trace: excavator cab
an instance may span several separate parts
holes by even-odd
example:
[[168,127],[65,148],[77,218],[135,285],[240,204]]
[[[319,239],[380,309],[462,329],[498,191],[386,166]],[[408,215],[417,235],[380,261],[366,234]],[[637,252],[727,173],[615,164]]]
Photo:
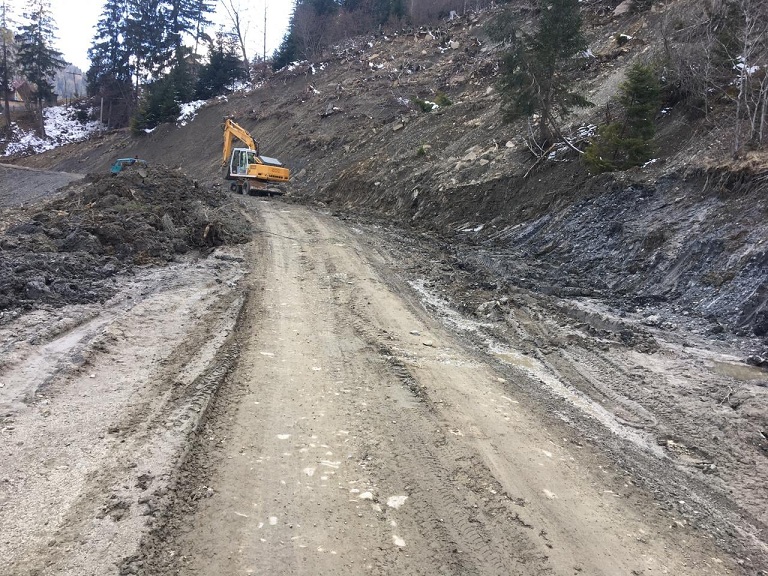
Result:
[[255,162],[255,152],[245,149],[238,149],[233,149],[230,165],[230,175],[246,175],[248,171],[248,165]]

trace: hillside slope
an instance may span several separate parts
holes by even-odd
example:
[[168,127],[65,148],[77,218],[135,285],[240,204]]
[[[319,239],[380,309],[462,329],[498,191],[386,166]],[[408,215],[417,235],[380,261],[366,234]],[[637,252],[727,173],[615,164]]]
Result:
[[[691,125],[682,110],[668,109],[659,122],[662,161],[628,172],[591,178],[573,152],[562,149],[526,177],[532,162],[520,139],[520,126],[502,124],[495,85],[500,48],[489,41],[483,26],[494,13],[469,16],[436,29],[351,40],[335,48],[324,63],[303,63],[282,71],[253,92],[210,103],[186,126],[165,125],[138,139],[121,132],[19,161],[23,164],[73,172],[104,172],[114,157],[134,154],[175,167],[211,185],[218,185],[222,118],[232,116],[255,135],[268,155],[278,157],[293,169],[292,196],[369,214],[480,246],[474,259],[512,281],[540,291],[603,296],[631,306],[650,304],[662,306],[664,314],[692,313],[740,334],[768,334],[768,290],[763,272],[768,264],[765,191],[768,187],[768,168],[755,165],[734,170],[713,165],[717,137]],[[585,89],[596,104],[605,104],[636,54],[646,58],[654,40],[653,20],[663,17],[655,12],[642,16],[626,15],[595,21],[588,31],[596,58],[585,73]],[[441,91],[454,103],[426,114],[412,100],[433,98]],[[574,116],[570,132],[586,129],[600,112],[586,110]],[[612,37],[627,29],[635,35],[631,44],[618,47]]]

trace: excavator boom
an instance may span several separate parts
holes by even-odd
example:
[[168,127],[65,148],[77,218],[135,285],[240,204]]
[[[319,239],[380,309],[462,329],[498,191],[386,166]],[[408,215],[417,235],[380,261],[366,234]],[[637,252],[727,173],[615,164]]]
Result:
[[230,159],[233,147],[234,141],[237,138],[258,155],[258,145],[248,131],[243,128],[232,120],[227,117],[224,124],[224,143],[222,165],[226,164]]

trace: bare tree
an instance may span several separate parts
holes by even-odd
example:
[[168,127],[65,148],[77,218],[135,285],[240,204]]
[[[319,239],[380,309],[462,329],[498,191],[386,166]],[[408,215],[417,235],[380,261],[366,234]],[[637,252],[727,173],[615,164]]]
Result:
[[[734,66],[738,71],[736,107],[736,126],[734,140],[734,154],[738,154],[746,142],[757,145],[762,145],[766,105],[765,99],[768,95],[768,85],[766,78],[768,60],[766,56],[768,28],[768,13],[763,2],[752,0],[739,0],[738,11],[740,19],[739,26],[740,53],[736,55]],[[746,118],[747,136],[742,137],[742,117]]]
[[223,7],[231,24],[233,33],[237,39],[242,55],[243,61],[247,64],[249,61],[246,48],[246,38],[250,23],[248,19],[243,17],[248,8],[242,8],[238,0],[220,0],[220,3]]
[[308,4],[297,5],[293,18],[293,24],[299,46],[299,52],[304,59],[310,60],[322,55],[323,50],[330,38],[332,19],[327,16],[317,14],[313,7]]
[[708,121],[722,121],[732,134],[732,153],[737,157],[746,145],[761,146],[765,144],[768,127],[768,26],[768,5],[760,0],[709,0],[699,5],[699,10],[692,9],[690,4],[681,5],[678,10],[670,10],[662,30],[668,65],[677,83],[680,94],[693,107],[701,109]]

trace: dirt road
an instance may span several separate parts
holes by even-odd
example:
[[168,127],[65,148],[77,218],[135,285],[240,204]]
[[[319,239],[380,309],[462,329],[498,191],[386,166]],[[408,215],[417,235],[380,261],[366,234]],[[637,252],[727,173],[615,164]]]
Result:
[[[496,363],[467,346],[426,311],[413,289],[388,273],[387,257],[362,232],[304,208],[261,202],[263,238],[242,330],[241,357],[194,450],[173,516],[123,571],[184,574],[730,574],[732,568],[701,534],[693,533],[657,508],[657,504],[565,428],[531,405],[514,381],[498,372]],[[514,378],[529,377],[520,369]]]
[[[470,340],[463,318],[443,306],[439,285],[405,278],[401,253],[373,227],[361,227],[300,206],[245,197],[235,200],[259,232],[247,247],[220,248],[208,259],[183,258],[165,268],[144,268],[119,283],[116,296],[104,303],[37,310],[0,328],[0,516],[0,563],[11,576],[38,574],[484,574],[560,575],[673,574],[718,575],[743,573],[735,558],[716,546],[708,530],[694,529],[688,521],[702,509],[715,518],[726,509],[703,498],[635,425],[620,424],[609,412],[620,412],[624,422],[644,412],[627,401],[594,402],[540,368],[539,360],[523,350]],[[699,508],[668,504],[669,494],[687,493]],[[633,464],[620,468],[615,457],[617,445]],[[554,390],[544,402],[535,390]],[[646,478],[640,482],[630,470],[641,470]]]
[[43,198],[49,198],[58,190],[72,182],[83,178],[82,174],[48,171],[5,164],[0,164],[0,208],[12,207],[32,202],[38,201]]

